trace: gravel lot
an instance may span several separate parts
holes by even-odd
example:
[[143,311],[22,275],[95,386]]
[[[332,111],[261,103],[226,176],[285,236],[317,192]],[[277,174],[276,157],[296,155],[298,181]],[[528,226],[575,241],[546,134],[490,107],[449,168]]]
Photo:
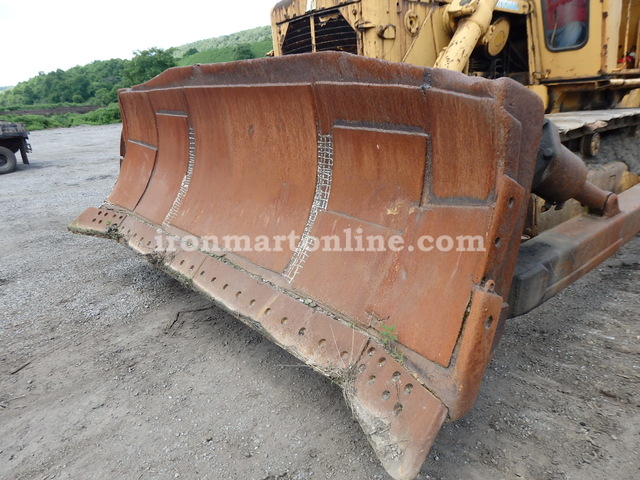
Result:
[[[255,479],[259,480],[388,479],[343,400],[340,389],[197,294],[186,289],[128,249],[112,241],[73,235],[66,226],[88,206],[100,206],[117,178],[120,125],[39,131],[32,134],[32,164],[0,178],[0,236],[2,243],[0,273],[0,479]],[[640,478],[640,236],[610,260],[531,314],[512,320],[490,366],[474,409],[465,418],[443,428],[420,474],[419,479],[492,479],[605,479],[628,480]]]

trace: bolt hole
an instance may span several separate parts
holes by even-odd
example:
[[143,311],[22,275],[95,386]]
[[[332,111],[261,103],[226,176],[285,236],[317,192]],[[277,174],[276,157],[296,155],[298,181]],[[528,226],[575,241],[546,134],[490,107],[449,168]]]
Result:
[[[288,318],[287,317],[283,317],[280,322],[282,326],[283,325],[286,325],[288,321]],[[269,309],[266,310],[270,311]],[[267,313],[266,311],[265,313]]]
[[304,327],[302,328],[298,331],[298,335],[300,336],[304,336],[306,332],[306,330]]
[[512,208],[514,206],[515,202],[515,201],[514,197],[510,197],[507,204],[508,206],[508,208]]
[[212,277],[210,282],[212,283],[216,281],[217,277],[213,276],[215,277]]
[[200,272],[200,276],[204,276],[205,272],[204,270]]
[[320,347],[324,347],[326,344],[326,339],[320,339],[318,343],[318,344]]
[[340,355],[342,359],[342,360],[346,361],[349,357],[349,353],[346,351],[342,351]]
[[386,358],[383,357],[378,360],[378,365],[379,367],[383,367],[384,366],[386,362]]
[[93,220],[92,218],[92,223],[95,223],[97,219],[95,217]]
[[195,267],[194,265],[191,265],[189,269],[191,271],[193,271]]
[[271,313],[271,309],[269,308],[267,308],[264,313],[265,315],[269,315]]
[[148,241],[147,243],[147,247],[151,245],[151,241]]
[[401,375],[401,373],[397,371],[393,373],[392,377],[392,381],[396,382],[396,383],[400,381]]
[[181,267],[185,262],[185,260],[181,260],[180,263]]
[[494,242],[495,246],[498,247],[500,246],[501,242],[501,238],[499,237],[497,237]]
[[375,375],[371,375],[368,380],[368,384],[370,385],[374,384],[376,380],[376,376]]
[[373,356],[374,352],[375,354],[376,349],[372,347],[373,348],[371,348],[367,351],[367,355],[369,356]]
[[401,403],[396,403],[393,408],[393,411],[396,416],[400,415],[403,409],[403,407]]
[[[99,220],[98,223],[101,224],[102,222],[102,220]],[[134,234],[134,236],[135,236],[135,235]]]
[[222,288],[224,290],[226,290],[228,288],[229,284],[224,284]]
[[358,372],[359,374],[364,373],[364,372],[366,369],[366,365],[362,364],[360,364],[358,368]]
[[414,387],[413,384],[408,383],[404,388],[404,393],[408,395],[411,393]]
[[237,291],[239,292],[236,292],[236,298],[239,298],[241,296],[242,292],[241,291]]
[[494,320],[493,316],[489,316],[485,321],[485,328],[488,329],[492,326]]
[[391,395],[390,391],[386,390],[384,390],[381,396],[382,400],[386,401],[387,400],[389,399]]
[[253,299],[249,302],[249,306],[255,306],[253,305],[257,302],[255,301],[257,300]]

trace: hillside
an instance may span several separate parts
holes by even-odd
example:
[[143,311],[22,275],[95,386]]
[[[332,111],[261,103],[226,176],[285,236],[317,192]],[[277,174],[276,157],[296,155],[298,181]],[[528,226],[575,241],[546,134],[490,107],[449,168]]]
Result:
[[183,57],[190,49],[195,49],[199,52],[233,47],[240,44],[255,44],[267,41],[270,43],[272,38],[270,26],[263,26],[223,36],[200,40],[186,44],[181,46],[175,47],[175,53],[177,57]]
[[264,26],[227,35],[198,41],[177,47],[173,49],[178,66],[186,66],[196,64],[216,63],[263,57],[272,49],[272,34],[269,26]]
[[[30,130],[86,124],[102,124],[120,121],[120,114],[117,102],[117,90],[145,82],[170,67],[223,62],[263,57],[272,49],[271,30],[269,26],[251,29],[224,36],[201,40],[165,50],[155,48],[135,52],[131,60],[113,59],[105,61],[96,61],[83,66],[77,66],[65,71],[61,70],[41,74],[13,87],[0,87],[0,117],[4,120],[15,122],[24,122]],[[80,113],[88,107],[92,112]]]
[[253,43],[242,43],[231,46],[227,46],[214,49],[203,50],[177,59],[177,66],[185,66],[197,64],[216,63],[253,58],[260,58],[266,56],[267,53],[272,50],[272,43],[271,38]]

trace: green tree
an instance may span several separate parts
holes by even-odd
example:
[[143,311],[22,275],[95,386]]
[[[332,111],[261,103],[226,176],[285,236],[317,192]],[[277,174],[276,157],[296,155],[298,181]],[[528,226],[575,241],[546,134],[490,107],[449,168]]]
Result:
[[185,51],[183,58],[186,57],[197,54],[198,53],[198,49],[194,47],[192,47]]
[[176,65],[176,61],[173,55],[173,48],[165,50],[154,47],[148,50],[135,51],[134,56],[126,65],[123,71],[123,82],[125,86],[130,86],[146,82],[167,69]]
[[116,85],[115,85],[110,88],[105,87],[98,89],[93,97],[93,101],[97,104],[104,106],[106,106],[112,103],[117,102],[117,91],[118,89]]
[[255,58],[250,45],[245,43],[236,45],[233,49],[233,60],[239,60],[250,59]]
[[25,84],[22,89],[22,96],[24,100],[24,103],[28,105],[32,105],[36,102],[37,98],[37,97],[31,85],[27,84]]

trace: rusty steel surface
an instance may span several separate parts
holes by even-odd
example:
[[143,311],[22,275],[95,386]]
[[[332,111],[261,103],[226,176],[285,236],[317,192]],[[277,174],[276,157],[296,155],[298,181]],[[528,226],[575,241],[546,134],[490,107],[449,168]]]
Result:
[[551,203],[564,205],[567,200],[574,199],[594,212],[608,216],[613,216],[620,213],[617,203],[616,195],[595,185],[588,180],[589,171],[582,159],[561,144],[557,126],[551,122],[545,122],[543,129],[543,138],[540,145],[538,161],[539,169],[546,165],[544,171],[534,176],[533,192]]
[[531,186],[543,118],[543,106],[535,95],[510,80],[488,81],[441,70],[432,70],[336,53],[326,53],[171,69],[150,82],[121,92],[125,154],[118,182],[102,208],[86,210],[70,227],[72,231],[115,238],[213,300],[340,385],[354,413],[383,465],[395,479],[411,479],[417,474],[442,423],[462,416],[472,405],[507,311],[506,302],[515,265]]
[[[530,203],[530,212],[527,216],[527,222],[523,233],[529,237],[534,237],[574,217],[584,214],[587,209],[576,200],[568,200],[560,210],[553,208],[549,209],[547,202],[538,197],[533,197]],[[635,175],[629,173],[629,168],[624,162],[612,162],[601,166],[596,170],[589,169],[587,180],[601,189],[618,194],[639,183]]]
[[620,212],[613,216],[586,215],[569,220],[547,231],[527,242],[521,247],[509,302],[512,316],[524,314],[547,300],[564,288],[580,278],[616,252],[623,245],[640,231],[640,184],[618,194],[616,207]]

